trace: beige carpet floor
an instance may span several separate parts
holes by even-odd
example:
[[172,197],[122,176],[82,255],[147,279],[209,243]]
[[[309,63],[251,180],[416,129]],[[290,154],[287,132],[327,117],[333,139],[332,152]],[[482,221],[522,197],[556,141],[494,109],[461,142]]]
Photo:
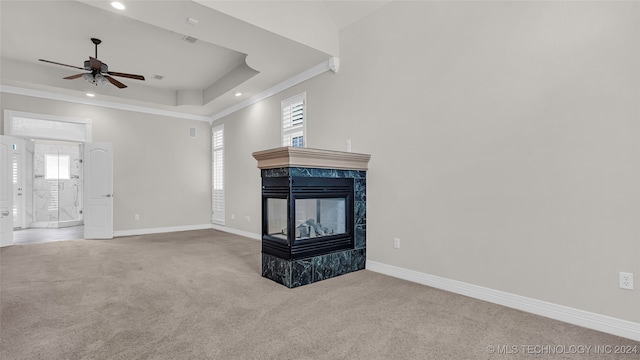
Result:
[[0,356],[2,360],[25,359],[399,359],[639,359],[640,355],[592,354],[540,354],[523,347],[529,345],[569,352],[580,346],[637,346],[640,352],[640,343],[390,277],[365,270],[290,290],[260,276],[260,242],[213,230],[183,232],[118,238],[111,240],[82,240],[11,246],[0,250]]

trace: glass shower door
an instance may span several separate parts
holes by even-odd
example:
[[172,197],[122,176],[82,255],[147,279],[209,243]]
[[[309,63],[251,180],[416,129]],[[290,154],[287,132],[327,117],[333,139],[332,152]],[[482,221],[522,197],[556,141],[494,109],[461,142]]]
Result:
[[31,227],[38,227],[55,228],[82,224],[81,206],[82,202],[81,193],[81,153],[79,144],[65,144],[61,145],[36,143],[34,158],[34,183],[33,187],[34,217]]

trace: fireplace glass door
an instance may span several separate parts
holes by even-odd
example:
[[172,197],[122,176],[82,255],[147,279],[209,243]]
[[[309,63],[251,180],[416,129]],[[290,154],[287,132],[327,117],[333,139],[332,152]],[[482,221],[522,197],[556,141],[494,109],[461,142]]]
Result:
[[345,198],[311,198],[307,199],[295,199],[295,240],[308,239],[327,236],[345,234],[346,232],[346,202]]
[[267,235],[269,235],[280,239],[287,240],[287,230],[288,226],[287,215],[287,199],[283,198],[267,198]]
[[286,259],[291,259],[317,255],[333,251],[353,248],[353,179],[339,178],[300,178],[294,177],[289,180],[288,178],[263,178],[263,252]]

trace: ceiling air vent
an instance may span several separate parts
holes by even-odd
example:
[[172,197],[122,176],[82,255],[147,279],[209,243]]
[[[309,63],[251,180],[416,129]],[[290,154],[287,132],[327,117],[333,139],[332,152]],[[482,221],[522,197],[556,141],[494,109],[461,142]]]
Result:
[[186,36],[183,36],[182,40],[184,41],[192,44],[196,42],[197,40],[198,39],[190,36],[184,35]]

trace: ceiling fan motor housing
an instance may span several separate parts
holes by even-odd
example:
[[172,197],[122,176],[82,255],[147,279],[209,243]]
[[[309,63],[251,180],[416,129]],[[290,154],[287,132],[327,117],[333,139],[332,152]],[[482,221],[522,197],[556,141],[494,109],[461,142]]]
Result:
[[[93,70],[92,68],[89,60],[85,60],[84,63],[84,69],[88,71],[92,71]],[[100,72],[108,72],[108,67],[106,63],[101,63],[101,67]]]

